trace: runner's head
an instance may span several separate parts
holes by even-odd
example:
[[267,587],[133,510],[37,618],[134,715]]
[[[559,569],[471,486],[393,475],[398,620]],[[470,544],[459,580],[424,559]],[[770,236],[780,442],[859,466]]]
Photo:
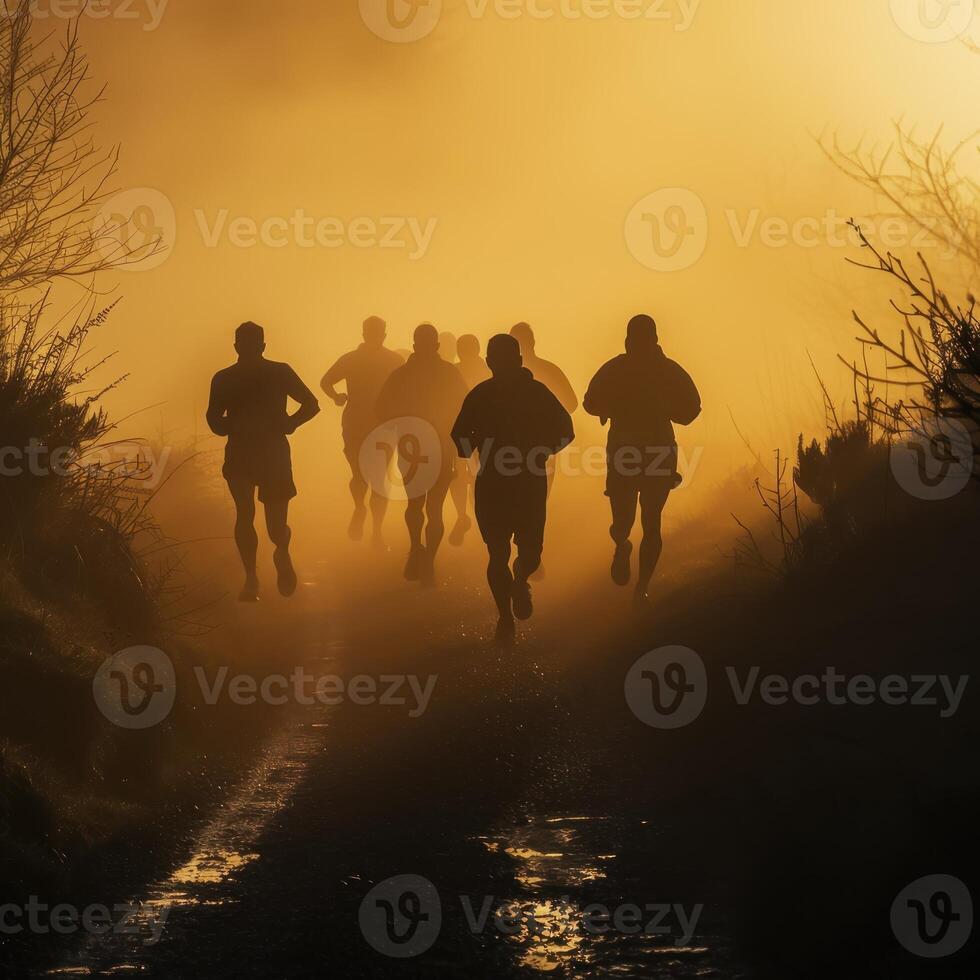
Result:
[[457,353],[458,357],[461,362],[478,358],[480,354],[480,340],[474,335],[470,334],[466,334],[459,337],[457,343]]
[[487,346],[486,361],[492,373],[496,376],[517,370],[522,366],[522,355],[520,345],[515,337],[502,334],[498,334],[491,338]]
[[262,327],[250,321],[241,324],[235,331],[235,349],[239,356],[247,359],[260,357],[265,350],[264,331]]
[[655,349],[658,343],[657,327],[653,318],[645,314],[639,314],[630,320],[627,327],[626,346],[627,353],[647,353]]
[[386,324],[384,320],[376,316],[372,316],[363,321],[362,331],[364,342],[373,346],[378,346],[382,345],[386,337]]
[[446,331],[439,334],[439,350],[440,354],[443,358],[451,363],[455,362],[457,354],[457,342],[455,336],[450,332]]
[[529,324],[525,322],[520,322],[512,327],[509,335],[518,341],[523,357],[533,353],[535,348],[535,339],[533,331]]
[[439,348],[439,335],[435,327],[427,322],[418,326],[414,332],[413,341],[414,351],[419,354],[434,354],[438,352]]

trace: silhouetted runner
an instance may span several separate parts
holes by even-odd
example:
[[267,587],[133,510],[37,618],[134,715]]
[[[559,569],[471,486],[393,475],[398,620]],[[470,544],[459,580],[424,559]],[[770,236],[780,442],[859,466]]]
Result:
[[612,518],[610,533],[616,545],[611,574],[615,584],[626,586],[631,579],[631,534],[639,501],[643,532],[634,600],[641,605],[647,601],[647,591],[662,550],[661,516],[670,492],[681,482],[677,470],[677,446],[672,423],[688,425],[701,414],[701,398],[690,376],[676,363],[666,357],[659,345],[656,324],[650,316],[638,315],[627,324],[626,352],[603,365],[591,381],[584,402],[585,412],[611,422],[607,445],[607,473],[606,494],[610,499]]
[[458,368],[440,357],[438,332],[431,324],[421,324],[414,332],[414,351],[405,364],[391,374],[381,391],[377,407],[379,420],[394,424],[398,461],[408,498],[406,518],[410,541],[410,550],[404,573],[406,579],[434,585],[434,561],[444,534],[443,506],[454,471],[455,454],[449,431],[466,394],[466,387]]
[[[467,396],[451,433],[459,455],[468,459],[476,450],[481,460],[476,480],[475,505],[477,520],[489,553],[487,579],[498,609],[497,640],[509,643],[515,632],[514,618],[527,620],[533,611],[529,579],[541,561],[547,506],[547,460],[568,445],[574,437],[571,417],[556,397],[523,366],[518,343],[512,336],[497,335],[489,341],[486,360],[494,376],[476,387]],[[512,538],[518,549],[512,572],[510,565]]]
[[475,335],[466,334],[459,337],[457,344],[458,367],[469,390],[491,377],[491,372],[485,360],[481,355],[480,341]]
[[[383,386],[393,371],[404,363],[404,358],[385,346],[386,324],[381,318],[373,316],[365,320],[362,327],[363,343],[355,350],[342,356],[326,373],[321,381],[321,388],[338,407],[343,406],[342,426],[344,452],[352,472],[349,488],[354,504],[354,510],[348,529],[349,536],[354,540],[361,540],[367,512],[365,505],[368,484],[361,470],[359,458],[364,441],[377,424],[377,400]],[[380,543],[382,527],[388,501],[384,495],[373,490],[370,499],[374,543]],[[336,385],[342,382],[346,384],[346,393],[336,391]]]
[[[223,472],[236,507],[235,538],[247,578],[239,597],[241,601],[257,601],[259,588],[256,565],[258,539],[254,527],[256,489],[264,507],[268,535],[275,546],[274,557],[280,594],[288,597],[295,592],[297,581],[289,554],[290,532],[287,522],[289,500],[296,495],[287,436],[319,413],[318,401],[289,365],[264,359],[264,328],[249,321],[237,327],[234,340],[239,362],[213,376],[206,419],[214,434],[227,437]],[[291,416],[286,409],[289,397],[299,403],[299,409]]]
[[[578,397],[563,371],[554,363],[537,356],[535,335],[529,324],[522,322],[512,326],[510,334],[517,339],[520,345],[524,366],[555,395],[569,414],[573,413],[578,407]],[[551,493],[555,475],[554,465],[549,462],[548,475],[548,493]]]
[[513,326],[510,333],[519,342],[524,365],[538,381],[542,382],[558,399],[567,412],[571,414],[577,409],[579,402],[575,392],[563,371],[555,364],[537,356],[535,335],[529,324],[522,322]]
[[[537,356],[535,335],[530,325],[524,321],[511,327],[510,333],[519,343],[524,364],[532,373],[535,378],[544,384],[557,398],[568,413],[572,414],[578,407],[578,397],[563,371],[554,363]],[[550,497],[553,487],[556,473],[554,461],[549,459],[547,475],[547,491]],[[545,577],[543,563],[535,575],[536,579]]]
[[[472,525],[468,512],[470,489],[474,483],[474,472],[468,461],[466,464],[457,466],[450,490],[457,517],[456,523],[449,535],[449,544],[456,546],[462,545]],[[459,337],[457,344],[458,367],[468,390],[472,390],[478,384],[490,378],[491,373],[480,353],[480,341],[475,335],[466,334]]]
[[439,344],[439,351],[441,358],[451,364],[455,364],[457,359],[457,340],[454,334],[449,331],[443,331],[438,334]]

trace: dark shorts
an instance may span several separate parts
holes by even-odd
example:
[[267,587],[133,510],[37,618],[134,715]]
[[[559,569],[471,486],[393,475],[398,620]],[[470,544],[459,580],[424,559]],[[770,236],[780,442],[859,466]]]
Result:
[[491,545],[514,539],[519,549],[540,551],[543,545],[547,506],[547,479],[542,476],[525,475],[512,477],[477,477],[475,484],[475,514],[484,542]]
[[646,493],[667,495],[680,484],[681,478],[677,471],[677,453],[676,446],[643,450],[625,447],[607,449],[606,495],[610,497]]
[[373,431],[373,427],[361,425],[356,426],[345,424],[342,430],[345,457],[356,472],[359,466],[359,458],[363,444]]
[[258,489],[258,497],[261,502],[288,500],[296,496],[297,492],[293,479],[290,450],[287,438],[282,438],[260,445],[239,446],[230,442],[226,447],[223,475],[229,485],[245,486],[250,485]]
[[[425,500],[430,493],[437,497],[446,495],[456,474],[456,458],[455,447],[447,439],[435,445],[421,445],[417,443],[400,443],[397,455],[397,466],[406,498],[412,501]],[[404,452],[402,446],[409,451]]]

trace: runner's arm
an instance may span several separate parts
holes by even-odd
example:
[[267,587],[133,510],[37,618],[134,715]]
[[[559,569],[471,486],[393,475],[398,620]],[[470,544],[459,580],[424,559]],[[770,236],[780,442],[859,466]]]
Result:
[[474,399],[471,393],[465,397],[451,432],[451,437],[460,458],[470,458],[476,448],[475,417]]
[[606,366],[602,366],[591,380],[583,402],[583,408],[590,415],[599,417],[603,425],[607,422],[611,414],[611,408],[608,395],[608,374]]
[[380,424],[389,421],[399,416],[399,404],[400,400],[398,391],[401,368],[398,368],[389,375],[381,389],[375,404],[375,418]]
[[557,391],[554,392],[559,401],[565,410],[570,414],[576,410],[579,404],[578,397],[566,375],[559,368],[555,367],[555,379]]
[[547,408],[551,432],[551,443],[549,447],[554,455],[566,448],[574,439],[574,428],[570,413],[566,409],[561,400],[547,389],[545,390],[550,399]]
[[335,386],[347,378],[346,355],[339,359],[326,373],[321,380],[320,385],[325,394],[339,407],[345,405],[348,399],[348,394],[344,392],[337,392]]
[[217,377],[212,380],[210,391],[209,402],[206,414],[206,420],[209,427],[214,434],[220,436],[228,436],[230,430],[227,415],[227,407]]
[[288,417],[287,434],[291,434],[304,424],[316,416],[320,411],[318,400],[312,392],[302,381],[292,368],[287,368],[287,394],[300,405],[299,409]]
[[672,367],[669,386],[670,406],[670,417],[672,422],[683,425],[689,425],[700,415],[702,406],[700,394],[689,374],[674,361]]

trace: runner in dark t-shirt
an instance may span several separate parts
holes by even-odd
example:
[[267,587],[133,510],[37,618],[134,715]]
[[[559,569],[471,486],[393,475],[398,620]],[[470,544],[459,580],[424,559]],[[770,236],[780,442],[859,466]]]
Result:
[[661,517],[670,493],[682,482],[677,472],[678,453],[673,424],[689,425],[701,412],[701,398],[694,383],[683,367],[666,357],[659,344],[656,323],[646,314],[632,318],[627,326],[626,351],[603,365],[591,381],[584,402],[585,411],[611,424],[607,444],[607,472],[606,491],[612,511],[611,535],[616,546],[610,574],[616,584],[625,586],[630,582],[632,545],[630,537],[639,504],[643,534],[635,595],[635,603],[642,609],[648,600],[647,591],[662,551]]
[[[475,387],[466,397],[452,430],[453,443],[464,460],[479,452],[480,468],[474,484],[476,518],[489,553],[488,582],[498,609],[497,641],[511,643],[515,633],[514,618],[528,620],[534,611],[529,580],[541,562],[547,507],[547,462],[575,438],[571,417],[551,390],[523,366],[519,344],[513,336],[497,335],[488,342],[487,361],[494,376]],[[509,567],[513,541],[518,550],[513,570]]]
[[[288,436],[319,412],[318,401],[289,365],[264,359],[264,329],[249,321],[236,330],[235,348],[239,355],[238,363],[217,373],[212,380],[207,417],[208,425],[216,435],[227,437],[223,473],[236,506],[235,538],[247,578],[239,600],[257,602],[259,585],[256,571],[257,537],[254,527],[256,489],[264,506],[268,533],[275,547],[274,557],[280,594],[292,595],[296,587],[296,576],[289,554],[290,530],[287,523],[288,503],[295,495]],[[292,416],[286,408],[290,398],[301,406]]]

